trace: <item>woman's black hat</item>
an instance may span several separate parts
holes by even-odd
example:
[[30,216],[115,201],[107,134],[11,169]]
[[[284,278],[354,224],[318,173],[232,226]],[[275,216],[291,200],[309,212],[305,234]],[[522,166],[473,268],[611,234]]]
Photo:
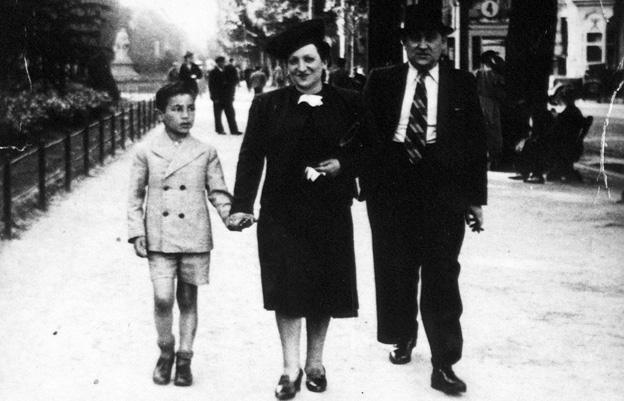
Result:
[[400,34],[404,36],[421,31],[436,31],[443,35],[447,35],[453,32],[455,30],[442,22],[442,15],[441,8],[430,5],[422,4],[415,5],[406,7],[405,14],[405,19],[403,28],[400,30]]
[[293,52],[302,47],[309,44],[314,44],[318,46],[328,46],[324,40],[325,36],[325,29],[323,20],[319,19],[311,19],[297,24],[276,35],[270,37],[264,50],[272,56],[283,60],[287,59]]

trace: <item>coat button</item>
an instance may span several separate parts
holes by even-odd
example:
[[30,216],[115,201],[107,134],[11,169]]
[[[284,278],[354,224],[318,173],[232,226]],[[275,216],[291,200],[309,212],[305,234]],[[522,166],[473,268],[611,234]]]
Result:
[[169,186],[165,186],[163,187],[164,191],[167,191],[171,188]]
[[184,218],[185,217],[184,213],[180,213],[178,216],[180,217],[178,218]]
[[186,186],[185,185],[181,185],[179,189],[181,190],[185,190],[186,188]]
[[162,214],[164,215],[162,216],[166,216],[165,217],[169,215],[169,212],[168,211],[164,211]]

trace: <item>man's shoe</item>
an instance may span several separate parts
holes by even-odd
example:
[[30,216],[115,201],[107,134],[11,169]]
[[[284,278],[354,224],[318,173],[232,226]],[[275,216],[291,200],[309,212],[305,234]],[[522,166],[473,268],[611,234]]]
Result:
[[318,393],[326,391],[327,386],[326,371],[323,366],[322,370],[316,369],[310,372],[306,372],[306,386],[309,391]]
[[400,365],[408,363],[411,361],[411,355],[412,351],[416,344],[416,338],[414,337],[406,341],[402,341],[396,344],[394,350],[390,352],[389,357],[390,362],[394,364]]
[[466,391],[466,384],[454,374],[451,365],[446,367],[438,368],[434,368],[431,377],[431,387],[446,394],[455,395]]
[[300,369],[298,376],[295,381],[291,381],[289,375],[282,375],[280,378],[275,390],[275,397],[280,400],[288,400],[294,398],[297,392],[299,392],[303,374],[303,370]]
[[525,183],[531,183],[540,184],[544,184],[545,182],[544,177],[541,175],[531,175],[531,176],[525,179],[524,180]]
[[239,131],[235,131],[237,132],[233,132],[230,134],[235,135],[242,135],[243,133]]
[[176,354],[176,369],[174,381],[174,385],[179,386],[189,386],[193,383],[193,378],[190,366],[193,353],[192,351],[178,351]]
[[171,379],[171,373],[173,364],[175,359],[174,346],[174,342],[167,344],[159,344],[159,348],[161,349],[161,354],[157,362],[156,366],[153,372],[153,379],[154,383],[161,385],[165,385],[169,383]]
[[223,131],[217,131],[217,134],[220,135],[225,135],[227,134]]

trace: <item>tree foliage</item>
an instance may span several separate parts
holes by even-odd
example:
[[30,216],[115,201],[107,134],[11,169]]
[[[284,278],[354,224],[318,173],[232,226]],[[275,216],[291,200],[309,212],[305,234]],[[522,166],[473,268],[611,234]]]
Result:
[[68,79],[84,76],[87,60],[102,50],[101,35],[102,28],[106,25],[111,10],[116,4],[116,0],[22,0],[11,2],[3,1],[0,11],[0,50],[3,56],[0,65],[0,86],[18,88],[39,81],[57,88],[63,90]]
[[308,18],[307,0],[223,0],[221,9],[224,10],[223,20],[219,43],[224,52],[230,55],[236,55],[248,58],[255,63],[261,62],[261,50],[265,45],[268,37],[296,23]]

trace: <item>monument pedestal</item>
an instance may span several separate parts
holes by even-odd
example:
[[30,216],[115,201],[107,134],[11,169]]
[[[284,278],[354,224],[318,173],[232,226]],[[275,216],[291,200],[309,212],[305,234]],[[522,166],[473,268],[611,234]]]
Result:
[[136,80],[140,79],[140,75],[135,71],[133,64],[129,63],[117,64],[113,63],[111,66],[111,71],[113,76],[116,81],[122,81],[120,82],[127,81]]

